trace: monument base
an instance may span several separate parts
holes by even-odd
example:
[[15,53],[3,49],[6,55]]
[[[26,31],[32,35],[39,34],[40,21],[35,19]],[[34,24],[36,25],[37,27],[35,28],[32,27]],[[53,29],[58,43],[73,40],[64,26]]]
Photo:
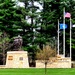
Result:
[[6,68],[29,68],[28,55],[27,51],[8,51],[7,54],[6,64]]
[[[48,60],[47,68],[71,68],[71,58],[69,57],[64,57],[63,55],[59,55],[59,56],[51,58]],[[36,60],[36,68],[45,68],[45,64],[42,62],[45,60],[40,61],[42,60]]]

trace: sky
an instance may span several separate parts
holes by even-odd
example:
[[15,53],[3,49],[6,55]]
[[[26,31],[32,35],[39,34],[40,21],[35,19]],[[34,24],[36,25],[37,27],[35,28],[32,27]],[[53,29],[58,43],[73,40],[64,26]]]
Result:
[[[34,2],[35,7],[36,6],[39,6],[39,9],[42,10],[43,8],[42,7],[38,2]],[[24,3],[22,2],[18,2],[17,6],[18,4],[19,6],[24,7]]]
[[24,7],[24,3],[22,2],[18,2],[18,4],[16,5],[23,7]]

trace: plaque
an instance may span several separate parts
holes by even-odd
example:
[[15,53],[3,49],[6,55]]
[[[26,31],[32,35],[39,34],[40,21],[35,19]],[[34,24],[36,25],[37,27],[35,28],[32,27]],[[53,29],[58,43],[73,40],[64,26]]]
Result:
[[9,60],[13,60],[13,56],[9,56],[8,59]]
[[23,60],[23,57],[20,57],[19,60]]

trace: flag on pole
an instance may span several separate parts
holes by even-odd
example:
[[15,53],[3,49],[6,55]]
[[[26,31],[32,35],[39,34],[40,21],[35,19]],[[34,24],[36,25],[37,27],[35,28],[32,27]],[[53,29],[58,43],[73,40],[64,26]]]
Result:
[[66,12],[64,16],[66,17],[64,18],[70,18],[71,16],[72,15],[68,12]]
[[61,23],[60,25],[60,29],[66,29],[67,28],[67,24],[65,24]]

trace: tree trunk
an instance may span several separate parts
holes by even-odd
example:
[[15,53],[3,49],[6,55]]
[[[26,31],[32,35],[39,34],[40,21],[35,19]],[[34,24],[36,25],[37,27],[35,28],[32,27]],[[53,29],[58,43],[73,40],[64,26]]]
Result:
[[47,62],[45,62],[45,75],[47,72]]

